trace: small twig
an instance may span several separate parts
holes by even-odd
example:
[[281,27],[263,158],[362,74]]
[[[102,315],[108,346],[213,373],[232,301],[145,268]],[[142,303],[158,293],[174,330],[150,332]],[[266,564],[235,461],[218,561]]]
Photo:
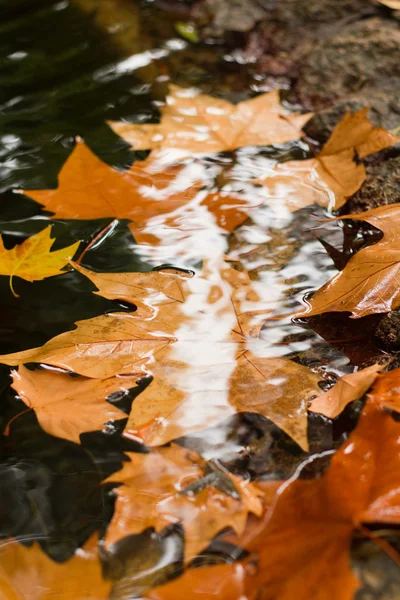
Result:
[[110,222],[107,226],[102,229],[85,248],[80,255],[74,262],[77,264],[80,264],[82,260],[85,255],[101,237],[103,237],[108,230],[119,220],[115,219],[114,220]]

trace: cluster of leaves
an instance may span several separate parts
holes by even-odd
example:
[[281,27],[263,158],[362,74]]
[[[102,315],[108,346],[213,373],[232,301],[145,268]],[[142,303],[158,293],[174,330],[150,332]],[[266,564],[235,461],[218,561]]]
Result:
[[[329,391],[321,392],[319,374],[289,359],[269,356],[259,336],[262,326],[272,313],[244,268],[225,255],[225,245],[196,246],[194,253],[203,266],[192,272],[166,267],[148,272],[98,273],[81,266],[88,247],[77,256],[79,243],[51,252],[50,226],[11,250],[0,247],[0,274],[31,281],[57,275],[64,268],[73,269],[92,282],[101,298],[123,301],[130,309],[76,322],[76,328],[52,338],[42,346],[1,356],[1,363],[15,367],[12,386],[27,408],[33,410],[42,429],[53,436],[78,444],[88,432],[104,430],[127,415],[112,400],[139,390],[121,437],[140,445],[141,452],[127,452],[123,468],[102,481],[115,487],[115,510],[101,543],[102,552],[111,552],[122,539],[150,529],[159,533],[174,525],[184,527],[184,562],[189,565],[221,531],[230,528],[235,534],[226,539],[249,553],[246,559],[231,565],[187,569],[184,575],[163,587],[148,591],[148,599],[206,597],[217,590],[225,600],[327,597],[328,592],[341,600],[350,600],[357,586],[347,558],[352,532],[371,523],[400,522],[397,483],[400,461],[396,445],[400,426],[385,409],[400,410],[397,388],[398,370],[382,376],[383,363],[343,377]],[[150,156],[122,173],[105,164],[79,140],[61,171],[57,190],[24,191],[57,218],[76,219],[108,217],[130,220],[130,230],[145,256],[155,261],[168,250],[178,259],[188,252],[198,232],[220,236],[231,232],[246,220],[252,208],[281,202],[290,212],[313,203],[338,209],[361,186],[366,176],[362,158],[395,142],[394,136],[368,122],[365,110],[345,116],[323,148],[313,158],[276,165],[266,177],[251,177],[244,191],[214,180],[203,156],[247,146],[265,146],[297,139],[309,115],[292,114],[281,105],[276,91],[236,105],[172,86],[160,125],[110,124],[135,149],[152,149]],[[226,469],[219,461],[211,461],[175,442],[180,438],[218,424],[235,413],[254,413],[270,420],[307,452],[307,412],[316,412],[334,419],[348,404],[362,397],[378,377],[378,382],[349,441],[336,454],[326,475],[313,480],[274,481],[252,482]],[[353,216],[379,226],[386,236],[377,244],[354,255],[344,270],[311,298],[309,315],[334,310],[350,311],[356,316],[389,310],[397,305],[395,241],[397,205]],[[106,598],[112,585],[101,577],[97,539],[93,538],[64,565],[56,564],[38,549],[12,544],[1,547],[0,585],[7,598],[28,597],[30,587],[38,585],[56,594],[68,579],[63,598]],[[378,304],[368,291],[377,285],[383,291]],[[378,454],[384,456],[385,472],[376,468]],[[329,561],[332,568],[321,585],[322,570]],[[283,184],[291,189],[286,199],[279,191]],[[41,369],[25,366],[33,363],[42,365]],[[363,470],[363,478],[353,475]]]

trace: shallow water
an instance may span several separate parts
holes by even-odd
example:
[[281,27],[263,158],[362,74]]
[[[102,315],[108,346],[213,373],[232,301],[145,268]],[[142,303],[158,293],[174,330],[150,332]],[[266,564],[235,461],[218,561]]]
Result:
[[[178,176],[162,192],[149,185],[146,195],[161,203],[167,195],[190,191],[199,180],[200,188],[191,201],[172,212],[154,215],[132,234],[127,218],[55,219],[29,196],[29,190],[56,188],[58,173],[72,151],[78,135],[102,161],[121,171],[147,157],[147,151],[134,151],[106,122],[157,123],[170,81],[236,103],[279,87],[284,98],[288,82],[264,80],[248,56],[213,43],[196,45],[178,36],[175,27],[176,18],[158,10],[152,2],[122,3],[121,13],[105,1],[98,13],[92,11],[93,2],[13,1],[0,3],[2,59],[0,66],[1,183],[0,228],[7,249],[51,225],[56,249],[81,240],[82,266],[97,272],[147,272],[169,266],[188,294],[175,322],[152,321],[153,331],[179,340],[168,352],[169,378],[188,398],[188,402],[164,419],[160,435],[163,444],[173,440],[247,479],[273,479],[290,477],[308,454],[271,420],[250,410],[234,414],[228,391],[236,366],[238,347],[262,359],[289,358],[319,374],[322,387],[354,369],[345,343],[329,343],[335,335],[291,319],[304,306],[303,297],[325,283],[337,270],[318,238],[340,247],[342,232],[337,222],[320,222],[330,213],[314,205],[291,213],[287,205],[296,200],[296,179],[288,169],[287,179],[272,191],[255,187],[253,179],[275,174],[276,165],[313,156],[310,145],[301,139],[274,146],[241,148],[237,151],[183,158]],[[127,459],[125,452],[144,453],[147,449],[133,431],[124,432],[126,418],[110,422],[101,430],[83,432],[79,444],[44,432],[36,416],[10,388],[9,368],[1,367],[2,381],[1,421],[3,426],[1,465],[0,554],[16,540],[30,550],[35,541],[49,558],[63,564],[95,533],[102,537],[113,514],[115,499],[111,475],[118,472]],[[19,296],[13,296],[7,276],[0,277],[1,296],[0,317],[1,354],[38,347],[57,335],[74,328],[74,322],[106,314],[124,313],[130,320],[142,318],[142,304],[93,294],[94,285],[78,271],[70,270],[66,274],[30,283],[17,277],[13,284]],[[173,523],[156,536],[151,530],[124,538],[110,549],[102,549],[104,577],[113,584],[112,598],[140,597],[147,589],[180,572],[184,540],[182,527]],[[310,452],[317,456],[308,477],[324,471],[333,450],[343,441],[355,423],[356,411],[348,410],[337,424],[313,414],[308,423]],[[240,299],[243,312],[255,314],[253,325],[261,330],[256,337],[237,330],[237,316],[232,310],[233,278],[224,271],[248,272],[253,296]],[[224,207],[213,212],[203,199],[220,191],[228,197],[237,194],[250,216],[230,234],[223,226]],[[194,560],[217,562],[238,557],[241,550],[218,538]],[[113,396],[112,403],[128,415],[132,401],[155,387],[157,371],[153,364],[154,382],[145,379],[133,393]],[[22,569],[16,585],[23,599],[45,597],[21,584]],[[163,169],[161,162],[177,163],[176,153],[170,150],[155,167]],[[158,314],[160,299],[149,296],[144,303]],[[267,384],[273,386],[286,374],[278,371]],[[58,597],[49,586],[47,598]]]

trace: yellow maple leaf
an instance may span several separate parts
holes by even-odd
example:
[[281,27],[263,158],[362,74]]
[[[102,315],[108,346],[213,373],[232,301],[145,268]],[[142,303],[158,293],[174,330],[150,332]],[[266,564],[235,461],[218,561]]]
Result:
[[0,275],[6,275],[10,276],[10,287],[13,294],[18,297],[13,288],[13,277],[16,276],[31,282],[60,274],[62,269],[73,257],[76,252],[80,242],[77,242],[65,248],[55,251],[50,251],[55,240],[51,236],[51,225],[29,238],[22,243],[9,250],[5,249],[1,235],[0,238]]

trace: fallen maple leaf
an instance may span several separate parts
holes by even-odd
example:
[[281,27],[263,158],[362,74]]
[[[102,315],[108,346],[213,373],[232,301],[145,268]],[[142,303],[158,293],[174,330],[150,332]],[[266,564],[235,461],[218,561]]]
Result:
[[[126,171],[119,171],[102,162],[78,137],[75,147],[59,173],[59,187],[54,190],[23,190],[29,196],[53,213],[56,218],[65,219],[96,219],[110,217],[135,221],[139,227],[153,216],[172,212],[193,198],[200,186],[190,175],[190,171],[184,167],[166,167],[151,160],[137,161]],[[182,180],[178,177],[184,172]]]
[[59,564],[48,557],[41,549],[37,541],[29,548],[11,539],[0,542],[0,595],[3,600],[50,600],[54,598],[61,600],[106,600],[109,596],[111,583],[102,579],[101,566],[97,552],[97,537],[93,536],[82,548],[77,550],[74,556],[65,563]]
[[114,514],[107,531],[105,541],[106,547],[129,535],[139,533],[150,527],[159,532],[172,523],[182,523],[185,534],[185,561],[189,562],[207,546],[219,531],[230,526],[239,535],[243,533],[249,511],[260,516],[263,510],[259,496],[263,493],[251,483],[231,474],[221,467],[223,477],[226,481],[226,486],[232,490],[230,494],[221,491],[211,484],[198,492],[184,491],[208,472],[205,463],[196,453],[175,445],[152,451],[148,454],[126,453],[131,461],[124,463],[122,470],[110,476],[106,481],[123,483],[115,491],[117,498]]
[[224,100],[198,93],[193,88],[183,89],[171,84],[165,107],[161,108],[162,115],[161,124],[134,124],[112,121],[110,125],[115,132],[126,140],[134,149],[176,150],[170,154],[174,160],[189,156],[231,151],[244,146],[263,146],[282,143],[299,138],[303,135],[301,128],[310,119],[311,114],[292,113],[280,104],[279,91],[274,90],[238,104],[234,105]]
[[399,237],[400,233],[400,204],[392,204],[367,211],[362,213],[340,217],[340,219],[348,219],[365,221],[379,229],[384,233],[384,237],[378,242],[359,251],[350,259],[344,269],[318,290],[311,298],[306,300],[307,308],[301,316],[311,316],[327,312],[352,312],[352,318],[357,318],[376,313],[386,313],[400,306],[400,292],[398,279],[400,268]]
[[81,377],[73,378],[69,375],[48,370],[41,370],[31,371],[20,365],[19,371],[12,371],[13,382],[12,386],[27,406],[34,410],[40,425],[46,432],[54,436],[66,439],[76,443],[80,443],[80,434],[89,431],[101,430],[107,422],[128,417],[124,412],[105,400],[114,392],[126,392],[131,388],[136,387],[137,377],[114,377],[100,381]]
[[131,220],[129,227],[137,243],[155,246],[162,243],[177,244],[177,238],[186,241],[182,253],[193,244],[193,232],[205,230],[217,234],[221,231],[232,232],[236,226],[244,222],[253,207],[262,205],[263,201],[254,198],[254,194],[238,194],[221,190],[198,194],[204,179],[204,171],[201,165],[166,166],[156,160],[136,161],[126,172],[117,171],[99,159],[80,139],[60,171],[58,188],[54,190],[23,190],[26,194],[60,219],[94,219],[110,217]]
[[[352,600],[360,583],[350,569],[350,545],[354,531],[359,530],[385,548],[394,559],[400,560],[395,551],[366,527],[368,523],[400,524],[400,491],[398,483],[400,475],[400,425],[373,400],[369,400],[364,408],[358,424],[348,440],[333,457],[327,473],[317,480],[297,479],[282,482],[273,502],[263,517],[246,528],[245,533],[234,541],[249,551],[250,555],[240,574],[242,596],[252,600],[331,600]],[[147,596],[153,600],[167,600],[180,597],[180,581],[186,590],[186,580],[196,589],[196,579],[202,578],[201,570],[190,569],[181,577]],[[225,574],[234,577],[235,571],[227,569]],[[208,575],[213,578],[213,567],[209,567]],[[260,489],[271,482],[259,482]],[[193,599],[202,597],[200,593],[191,595]],[[201,591],[202,579],[197,585]]]
[[254,293],[245,274],[226,267],[209,271],[205,265],[202,273],[192,278],[176,273],[108,274],[100,275],[79,267],[80,272],[89,277],[106,297],[123,298],[139,306],[135,313],[110,314],[77,323],[77,329],[57,336],[41,347],[0,357],[2,363],[14,365],[29,362],[40,362],[72,370],[89,377],[104,378],[118,374],[153,375],[154,381],[135,399],[124,436],[142,439],[147,445],[160,445],[188,433],[208,427],[237,412],[256,412],[272,420],[303,448],[307,448],[307,401],[320,392],[318,385],[319,377],[307,368],[286,359],[263,356],[265,350],[263,342],[257,339],[261,324],[270,310],[265,311],[263,299]]
[[0,238],[0,274],[10,276],[10,287],[15,297],[18,297],[13,288],[13,277],[18,276],[30,282],[61,274],[61,270],[73,257],[81,242],[77,242],[60,250],[50,251],[54,241],[51,237],[51,226],[48,226],[40,232],[30,237],[20,244],[15,246],[10,250],[5,249],[1,235]]
[[334,129],[330,137],[320,152],[315,158],[302,161],[290,161],[276,166],[267,176],[254,180],[266,188],[270,201],[281,197],[285,205],[292,211],[316,203],[322,206],[337,209],[345,203],[346,199],[358,191],[366,177],[366,171],[364,165],[355,161],[356,153],[361,158],[378,151],[397,142],[398,138],[382,128],[373,126],[367,117],[368,107],[353,114],[347,113]]
[[360,398],[364,395],[379,376],[378,372],[385,368],[386,364],[376,364],[359,371],[342,376],[332,388],[320,395],[312,401],[309,407],[309,411],[318,413],[332,419],[336,418],[344,409],[348,404]]

